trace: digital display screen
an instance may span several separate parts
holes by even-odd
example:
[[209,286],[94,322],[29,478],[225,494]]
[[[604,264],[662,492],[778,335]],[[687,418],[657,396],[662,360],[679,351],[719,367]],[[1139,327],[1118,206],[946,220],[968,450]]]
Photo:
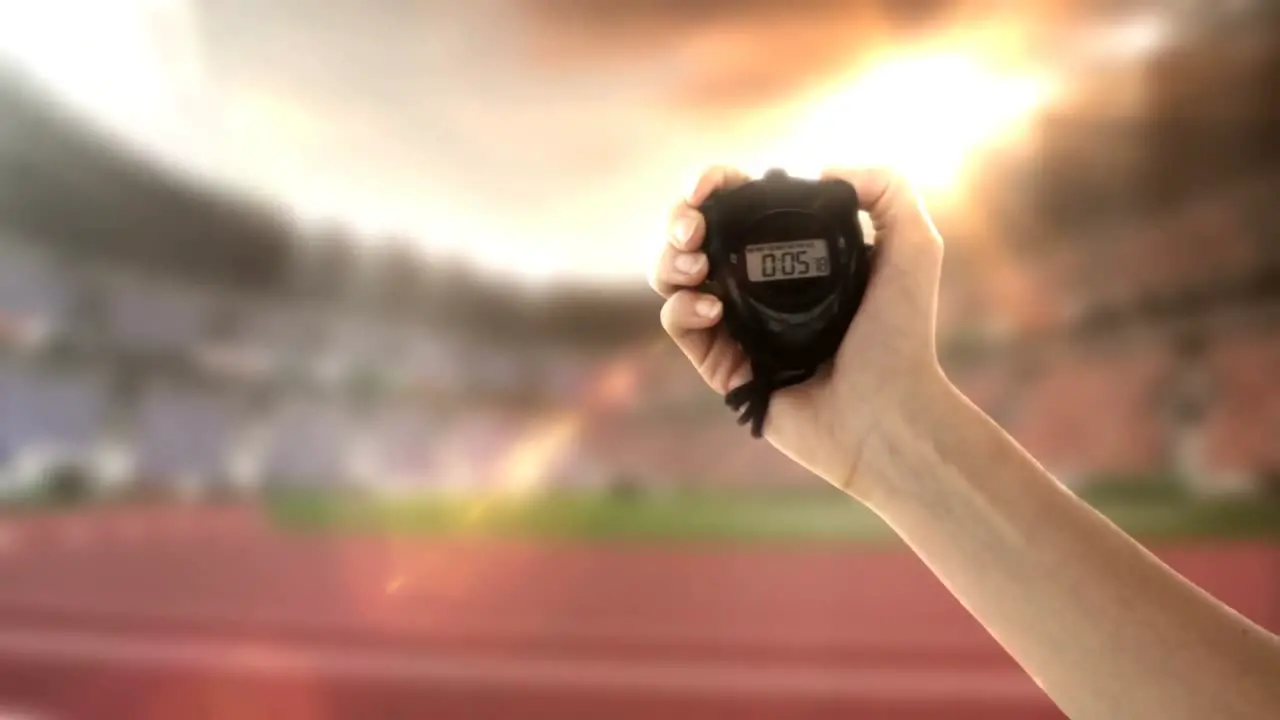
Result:
[[827,242],[822,239],[801,240],[748,246],[745,250],[747,274],[749,282],[761,282],[824,277],[830,275],[830,265]]

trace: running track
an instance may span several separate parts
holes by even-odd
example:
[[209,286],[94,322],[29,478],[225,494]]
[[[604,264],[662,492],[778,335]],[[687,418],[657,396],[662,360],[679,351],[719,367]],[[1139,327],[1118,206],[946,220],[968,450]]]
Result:
[[[0,718],[481,718],[878,718],[882,720],[1060,718],[1040,692],[910,555],[892,551],[861,553],[791,549],[604,547],[457,544],[286,536],[273,532],[251,510],[158,508],[0,522]],[[1280,549],[1259,544],[1171,548],[1162,553],[1173,565],[1248,616],[1280,629]]]

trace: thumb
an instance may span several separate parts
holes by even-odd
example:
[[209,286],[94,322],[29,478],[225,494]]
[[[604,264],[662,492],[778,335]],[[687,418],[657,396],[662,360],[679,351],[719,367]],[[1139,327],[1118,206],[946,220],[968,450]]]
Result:
[[903,261],[911,265],[923,258],[940,257],[943,241],[917,192],[905,179],[894,171],[882,168],[833,168],[822,172],[823,179],[843,179],[853,186],[859,199],[860,209],[868,213],[876,233],[877,252],[894,264]]

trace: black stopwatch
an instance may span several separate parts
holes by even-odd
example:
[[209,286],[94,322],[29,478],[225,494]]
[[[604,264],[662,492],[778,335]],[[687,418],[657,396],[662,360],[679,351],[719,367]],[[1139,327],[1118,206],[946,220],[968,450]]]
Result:
[[723,322],[730,336],[739,343],[752,364],[753,380],[729,392],[725,402],[739,414],[739,424],[751,423],[753,436],[760,438],[772,391],[806,380],[836,352],[862,300],[870,276],[871,246],[865,241],[858,219],[858,197],[852,185],[842,180],[806,180],[788,177],[784,171],[770,170],[764,177],[733,189],[716,191],[699,207],[706,221],[704,248],[710,267],[703,291],[719,296],[724,306]]

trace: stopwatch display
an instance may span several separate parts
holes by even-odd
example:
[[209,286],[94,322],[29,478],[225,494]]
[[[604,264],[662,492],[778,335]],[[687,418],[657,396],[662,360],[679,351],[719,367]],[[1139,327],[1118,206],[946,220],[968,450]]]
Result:
[[752,282],[763,282],[824,277],[830,275],[830,260],[826,241],[822,238],[753,245],[744,248],[747,278]]

